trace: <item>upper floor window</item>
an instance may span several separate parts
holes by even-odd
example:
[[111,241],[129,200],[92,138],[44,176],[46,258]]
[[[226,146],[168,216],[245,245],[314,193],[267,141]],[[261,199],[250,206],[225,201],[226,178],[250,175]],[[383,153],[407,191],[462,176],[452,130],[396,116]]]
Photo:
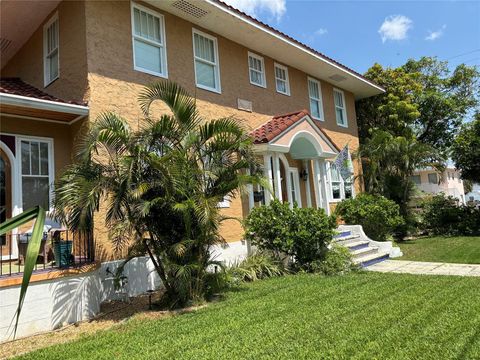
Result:
[[194,62],[196,83],[197,87],[208,90],[220,93],[221,91],[219,67],[218,48],[217,39],[211,36],[194,29],[193,30]]
[[310,111],[312,117],[318,120],[324,120],[323,111],[323,106],[322,102],[321,89],[319,81],[308,77],[308,85],[310,104]]
[[410,178],[410,179],[414,184],[419,185],[421,184],[421,179],[420,175],[412,175]]
[[428,176],[428,182],[431,184],[438,184],[438,177],[436,173],[429,173]]
[[43,29],[43,36],[44,58],[44,86],[47,86],[59,77],[59,30],[58,13],[56,13],[45,25]]
[[347,127],[348,126],[347,121],[346,109],[345,104],[345,99],[343,91],[335,89],[333,90],[334,100],[336,119],[336,121],[339,126]]
[[167,62],[165,40],[165,36],[164,17],[160,14],[148,9],[132,3],[132,38],[134,58],[134,69],[154,75],[163,77],[167,77]]
[[264,64],[264,58],[255,54],[249,52],[248,57],[249,71],[250,83],[262,87],[266,87],[265,71]]
[[290,90],[288,72],[288,68],[282,65],[275,63],[274,68],[275,66],[275,71],[276,91],[279,93],[287,95],[290,95]]

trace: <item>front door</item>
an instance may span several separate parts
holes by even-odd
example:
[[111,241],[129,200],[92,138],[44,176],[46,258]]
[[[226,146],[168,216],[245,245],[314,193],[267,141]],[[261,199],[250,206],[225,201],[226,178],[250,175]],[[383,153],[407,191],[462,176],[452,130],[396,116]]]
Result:
[[[11,169],[11,165],[9,160],[5,152],[0,148],[0,223],[2,223],[7,219],[11,218],[12,204],[12,198]],[[11,237],[8,235],[4,235],[0,237],[0,256],[7,256],[11,254]]]

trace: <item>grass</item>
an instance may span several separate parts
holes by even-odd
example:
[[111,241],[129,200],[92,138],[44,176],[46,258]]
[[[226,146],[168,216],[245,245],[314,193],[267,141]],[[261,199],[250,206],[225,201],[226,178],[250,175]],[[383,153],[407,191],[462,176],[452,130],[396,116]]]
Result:
[[402,242],[398,244],[405,255],[398,260],[409,260],[435,262],[462,263],[469,264],[480,264],[480,237],[428,237],[410,241]]
[[480,278],[370,273],[363,272],[342,277],[322,277],[314,275],[300,275],[269,279],[250,284],[226,295],[226,299],[195,312],[158,320],[139,321],[131,320],[116,328],[90,335],[74,342],[55,346],[27,354],[22,359],[222,359],[465,359],[480,359]]

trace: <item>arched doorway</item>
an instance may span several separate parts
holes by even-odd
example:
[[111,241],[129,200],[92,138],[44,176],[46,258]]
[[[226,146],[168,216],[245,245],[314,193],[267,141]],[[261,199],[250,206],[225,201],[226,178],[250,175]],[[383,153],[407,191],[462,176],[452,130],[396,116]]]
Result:
[[[0,148],[0,223],[4,222],[4,221],[12,216],[12,186],[11,182],[12,176],[12,166],[8,157],[4,150]],[[7,235],[0,236],[0,256],[10,255],[12,250],[11,237]]]

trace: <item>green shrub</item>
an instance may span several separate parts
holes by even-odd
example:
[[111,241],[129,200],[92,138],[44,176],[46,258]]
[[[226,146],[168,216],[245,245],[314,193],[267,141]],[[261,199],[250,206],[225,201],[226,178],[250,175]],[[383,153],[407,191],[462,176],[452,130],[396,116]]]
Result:
[[284,275],[287,271],[281,260],[273,255],[266,252],[258,252],[250,255],[240,262],[233,264],[227,271],[230,277],[230,282],[234,284],[241,282],[250,282],[271,277]]
[[312,262],[310,270],[311,272],[320,273],[326,275],[340,275],[345,274],[357,269],[358,267],[353,263],[353,259],[352,255],[347,248],[334,244],[329,250],[323,260],[317,261]]
[[344,200],[337,205],[335,213],[343,219],[346,224],[357,225],[362,225],[364,232],[372,239],[378,241],[385,241],[391,238],[395,230],[404,224],[404,220],[400,215],[400,208],[396,203],[382,196],[378,196],[367,194],[360,194],[355,198]]
[[439,194],[428,198],[423,202],[422,223],[422,228],[432,234],[445,235],[475,235],[480,234],[480,210],[471,205],[458,205],[458,200],[451,196],[447,197],[442,194]]
[[269,205],[254,208],[245,221],[246,229],[245,238],[261,250],[273,251],[278,257],[282,254],[290,256],[294,259],[295,266],[302,268],[314,261],[323,259],[327,250],[328,245],[334,236],[336,224],[334,217],[327,216],[323,209],[306,208],[290,207],[288,203],[283,203],[274,199]]

